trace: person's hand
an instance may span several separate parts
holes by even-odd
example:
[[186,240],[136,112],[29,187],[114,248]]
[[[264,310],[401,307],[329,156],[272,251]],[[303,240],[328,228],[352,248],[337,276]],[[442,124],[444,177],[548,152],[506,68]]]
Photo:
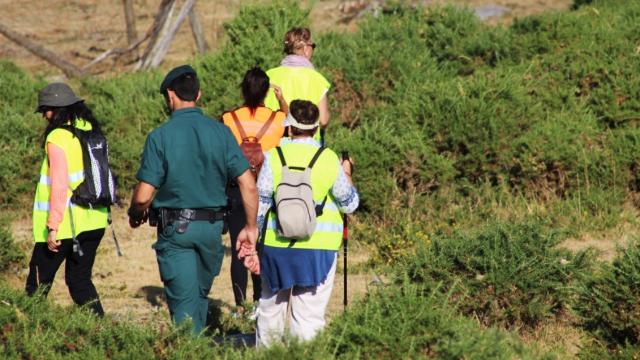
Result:
[[256,248],[256,245],[258,237],[258,230],[256,226],[252,227],[246,226],[241,231],[238,236],[236,244],[236,249],[238,253],[238,258],[242,260],[246,268],[254,274],[260,274],[260,268],[259,259]]
[[273,88],[274,92],[275,95],[278,100],[282,100],[284,99],[283,97],[282,90],[279,86],[271,84],[270,87]]
[[252,273],[256,275],[260,275],[260,262],[259,257],[256,252],[255,254],[248,256],[244,257],[244,266]]
[[147,222],[148,218],[148,210],[142,211],[144,212],[140,215],[136,216],[130,208],[128,212],[129,218],[129,223],[131,228],[136,228],[143,224]]
[[241,259],[247,256],[252,255],[256,253],[256,245],[258,237],[258,231],[257,227],[251,227],[245,226],[238,235],[236,243],[236,249],[238,253],[238,258]]
[[352,176],[354,163],[352,158],[350,157],[347,159],[342,159],[341,164],[343,168],[346,175],[350,177]]
[[57,240],[56,239],[57,230],[50,230],[48,234],[47,241],[47,246],[50,251],[54,252],[58,252],[61,244],[61,241]]

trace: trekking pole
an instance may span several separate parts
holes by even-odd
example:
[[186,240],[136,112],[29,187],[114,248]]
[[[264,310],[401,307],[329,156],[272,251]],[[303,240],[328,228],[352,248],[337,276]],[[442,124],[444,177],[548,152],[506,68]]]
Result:
[[[348,288],[347,263],[348,245],[347,247],[348,239],[348,218],[347,214],[343,214],[343,236],[342,240],[343,246],[343,280],[344,284],[343,293],[343,304],[346,309],[348,302]],[[343,161],[349,161],[349,156],[347,151],[342,151],[341,156]]]
[[112,220],[111,210],[109,208],[108,213],[108,224],[110,225],[112,233],[112,236],[115,244],[117,255],[118,257],[122,257],[123,255],[120,248],[119,243],[116,236],[114,226]]

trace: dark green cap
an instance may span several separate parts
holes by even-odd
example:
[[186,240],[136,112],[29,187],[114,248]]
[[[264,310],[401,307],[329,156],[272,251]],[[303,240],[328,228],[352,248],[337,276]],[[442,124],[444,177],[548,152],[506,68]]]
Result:
[[39,91],[38,96],[38,105],[36,111],[40,111],[42,107],[46,106],[55,107],[63,107],[71,105],[78,102],[83,101],[83,99],[77,97],[70,87],[66,84],[57,82],[48,85]]
[[160,87],[160,93],[164,94],[167,90],[173,81],[179,77],[186,74],[192,74],[197,77],[196,71],[189,65],[183,65],[176,67],[167,73]]

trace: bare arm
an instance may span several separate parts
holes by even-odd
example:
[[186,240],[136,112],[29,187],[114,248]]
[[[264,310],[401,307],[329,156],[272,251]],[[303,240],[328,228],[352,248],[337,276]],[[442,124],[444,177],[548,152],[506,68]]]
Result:
[[282,91],[280,87],[276,85],[271,85],[274,91],[275,96],[278,101],[280,108],[281,112],[288,113],[289,109],[288,105],[286,101],[283,96]]
[[236,179],[242,196],[246,219],[246,226],[249,227],[257,228],[256,220],[257,216],[258,200],[256,182],[250,170],[247,170]]
[[324,128],[328,125],[330,118],[329,107],[328,103],[327,94],[325,94],[320,100],[318,104],[319,114],[319,119],[320,125],[323,129]]
[[130,207],[128,211],[130,227],[135,228],[146,222],[148,217],[148,210],[154,197],[155,187],[145,182],[141,181],[136,186],[133,193]]
[[246,224],[239,234],[237,240],[237,248],[239,258],[244,258],[244,265],[253,273],[259,274],[259,261],[257,256],[256,247],[258,236],[258,230],[256,221],[258,206],[258,198],[255,180],[249,169],[236,179],[242,196],[246,219]]

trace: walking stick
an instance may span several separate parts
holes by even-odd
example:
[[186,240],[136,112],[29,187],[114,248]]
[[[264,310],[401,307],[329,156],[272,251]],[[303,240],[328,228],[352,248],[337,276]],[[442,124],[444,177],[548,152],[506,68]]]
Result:
[[117,239],[114,227],[112,220],[112,216],[110,208],[108,211],[108,224],[110,225],[112,233],[112,237],[114,241],[116,249],[116,252],[118,257],[122,257],[123,255],[120,248],[119,243]]
[[[343,294],[343,304],[346,309],[348,302],[348,291],[347,293],[348,285],[347,267],[348,241],[348,218],[347,214],[343,214],[343,236],[342,240],[343,248],[343,279],[344,283]],[[343,151],[341,155],[343,161],[345,160],[349,161],[348,151]],[[353,167],[351,170],[353,171]]]

